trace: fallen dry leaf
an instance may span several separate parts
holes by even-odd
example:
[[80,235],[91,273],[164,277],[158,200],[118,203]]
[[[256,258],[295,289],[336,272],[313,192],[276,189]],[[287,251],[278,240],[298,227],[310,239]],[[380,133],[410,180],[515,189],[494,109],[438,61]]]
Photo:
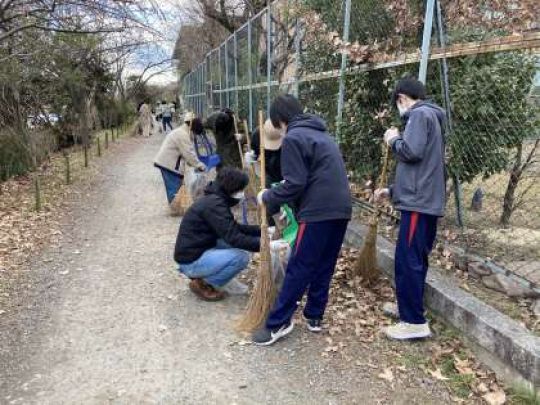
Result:
[[394,376],[391,368],[386,368],[383,373],[378,374],[378,378],[385,380],[389,382],[393,382],[394,380]]
[[438,368],[434,370],[428,370],[428,372],[431,376],[440,381],[446,381],[450,379],[444,376],[439,368]]
[[486,394],[482,397],[487,403],[489,405],[502,405],[506,403],[506,395],[503,390],[499,389],[498,391],[491,392]]

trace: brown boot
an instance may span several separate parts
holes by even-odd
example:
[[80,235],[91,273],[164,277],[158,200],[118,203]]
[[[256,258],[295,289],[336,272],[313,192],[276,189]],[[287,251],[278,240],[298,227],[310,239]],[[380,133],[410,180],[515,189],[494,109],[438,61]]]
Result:
[[207,301],[213,302],[222,300],[226,297],[225,293],[218,291],[201,279],[192,279],[189,284],[190,290],[201,299]]

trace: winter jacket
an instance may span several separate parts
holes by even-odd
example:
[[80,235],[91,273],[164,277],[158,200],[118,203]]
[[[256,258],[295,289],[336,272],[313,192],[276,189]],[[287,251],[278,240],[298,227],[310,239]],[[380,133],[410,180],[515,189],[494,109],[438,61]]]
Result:
[[444,215],[446,201],[445,148],[444,132],[445,112],[439,107],[428,102],[419,102],[412,107],[403,118],[407,121],[403,135],[394,141],[391,146],[393,152],[398,162],[396,171],[395,184],[390,188],[393,203],[397,209],[401,210],[418,212],[440,217]]
[[349,184],[343,159],[337,145],[327,131],[325,123],[318,117],[308,114],[303,114],[298,116],[290,122],[282,145],[281,166],[284,183],[264,193],[264,199],[266,203],[281,205],[287,203],[295,206],[297,218],[301,222],[317,222],[341,219],[351,219],[352,205]]
[[204,164],[200,162],[195,151],[188,125],[184,124],[171,132],[166,136],[154,161],[155,166],[166,169],[180,175],[184,174],[186,164],[193,167],[203,169],[205,168]]
[[180,264],[190,264],[202,256],[204,252],[215,247],[219,239],[223,240],[233,248],[256,252],[260,251],[260,240],[261,230],[259,226],[240,225],[236,222],[230,208],[238,204],[238,200],[232,198],[222,191],[217,181],[209,184],[205,190],[205,195],[195,202],[188,210],[182,220],[176,242],[174,257],[175,261]]
[[234,135],[234,123],[233,116],[225,112],[218,111],[211,114],[206,120],[204,124],[205,128],[211,130],[214,136],[217,144],[217,152],[221,158],[221,165],[241,168],[242,164],[237,141]]
[[[265,150],[265,157],[266,179],[267,187],[270,187],[272,184],[281,182],[283,179],[281,172],[281,148],[277,150]],[[255,131],[252,136],[251,143],[252,150],[255,152],[255,156],[258,161],[260,153],[260,131]]]

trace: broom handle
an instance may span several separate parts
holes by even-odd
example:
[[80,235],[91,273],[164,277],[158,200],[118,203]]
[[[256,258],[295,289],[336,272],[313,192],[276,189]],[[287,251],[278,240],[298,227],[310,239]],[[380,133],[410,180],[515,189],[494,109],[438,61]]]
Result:
[[251,146],[251,140],[249,134],[248,128],[248,124],[246,120],[243,121],[244,126],[244,130],[248,147],[248,150],[252,151]]
[[[237,141],[239,150],[240,158],[242,164],[242,168],[245,169],[245,165],[243,153],[242,146],[240,141]],[[236,117],[236,114],[233,115],[233,119],[235,130],[235,134],[238,134],[238,125]]]
[[379,179],[379,188],[382,188],[386,186],[387,182],[388,171],[389,155],[390,149],[386,144],[385,146],[385,151],[384,156],[383,165],[380,178]]
[[[264,121],[263,112],[259,111],[260,150],[260,163],[261,167],[260,174],[261,190],[266,190],[266,178],[265,155],[265,138]],[[266,207],[264,203],[261,206],[261,219],[262,229],[268,226],[267,220]]]

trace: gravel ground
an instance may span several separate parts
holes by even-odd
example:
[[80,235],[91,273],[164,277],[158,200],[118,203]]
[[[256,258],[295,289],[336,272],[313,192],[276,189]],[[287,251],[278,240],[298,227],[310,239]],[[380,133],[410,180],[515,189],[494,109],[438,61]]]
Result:
[[450,402],[450,395],[443,385],[412,374],[405,380],[388,381],[379,376],[390,356],[383,349],[386,345],[349,344],[344,350],[348,355],[321,356],[327,345],[325,335],[311,335],[299,324],[292,336],[270,348],[260,348],[248,345],[234,331],[232,326],[245,304],[245,298],[230,298],[217,304],[198,301],[187,288],[187,284],[175,271],[172,253],[179,220],[168,216],[163,187],[159,173],[152,166],[152,159],[163,137],[155,136],[147,140],[132,139],[108,159],[94,185],[82,195],[83,204],[75,204],[64,222],[61,241],[35,256],[10,293],[10,304],[0,318],[0,403],[11,404],[284,404],[371,404],[382,403],[405,404],[437,404]]

